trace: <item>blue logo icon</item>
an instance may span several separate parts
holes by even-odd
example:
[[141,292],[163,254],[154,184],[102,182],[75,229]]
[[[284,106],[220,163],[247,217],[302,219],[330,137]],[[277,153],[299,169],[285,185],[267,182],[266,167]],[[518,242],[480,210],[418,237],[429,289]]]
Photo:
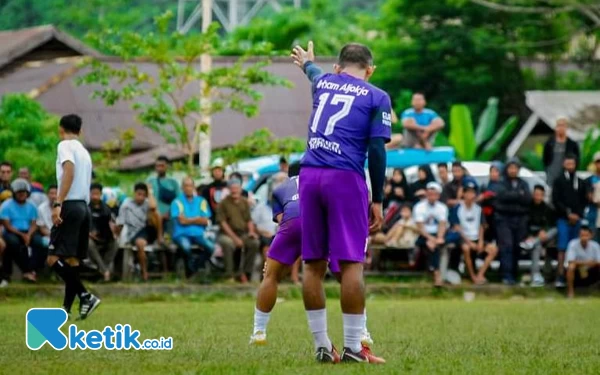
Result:
[[34,350],[39,350],[47,342],[54,350],[62,350],[68,346],[68,340],[66,335],[61,332],[60,328],[67,322],[68,318],[66,311],[60,308],[31,308],[26,315],[26,344],[29,349]]

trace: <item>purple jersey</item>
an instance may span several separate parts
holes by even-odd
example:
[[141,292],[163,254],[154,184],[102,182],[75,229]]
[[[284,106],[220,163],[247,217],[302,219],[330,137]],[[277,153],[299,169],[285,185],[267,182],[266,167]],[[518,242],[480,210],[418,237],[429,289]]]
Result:
[[331,74],[327,73],[317,77],[313,82],[313,111],[310,121],[307,150],[301,164],[305,166],[322,167],[356,171],[363,176],[368,147],[370,139],[380,137],[385,139],[387,144],[391,136],[391,127],[392,123],[390,98],[385,92],[361,79],[356,78],[344,73],[338,74]]
[[299,216],[298,176],[296,176],[288,180],[283,183],[273,191],[273,202],[272,206],[273,214],[273,220],[276,221],[276,216],[283,213],[282,223]]

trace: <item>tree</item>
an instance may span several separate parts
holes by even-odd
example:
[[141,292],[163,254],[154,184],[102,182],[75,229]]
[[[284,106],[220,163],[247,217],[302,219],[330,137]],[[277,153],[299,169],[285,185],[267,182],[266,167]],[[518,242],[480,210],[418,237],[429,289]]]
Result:
[[[182,35],[177,32],[168,32],[173,15],[170,11],[155,19],[157,32],[144,34],[128,31],[116,31],[109,29],[102,33],[89,35],[91,39],[105,50],[122,59],[123,65],[118,65],[98,59],[90,59],[85,63],[90,70],[78,80],[79,84],[98,85],[102,87],[94,91],[94,96],[102,99],[106,105],[111,106],[120,101],[127,101],[137,113],[139,122],[162,136],[166,142],[180,146],[187,156],[187,166],[190,174],[194,174],[193,162],[201,134],[210,132],[209,126],[201,121],[202,115],[210,115],[229,109],[241,112],[250,117],[258,113],[258,104],[262,95],[253,85],[289,85],[287,81],[274,76],[264,69],[269,64],[268,60],[249,61],[249,55],[239,58],[233,65],[218,67],[207,73],[201,72],[197,65],[201,55],[214,53],[219,46],[218,26],[214,23],[207,32],[202,34]],[[158,74],[153,75],[140,69],[133,56],[144,56],[145,61],[155,64]],[[204,97],[211,97],[211,103],[201,107],[200,101]],[[199,84],[203,80],[206,88],[202,93]]]
[[59,141],[58,132],[58,119],[49,113],[37,102],[22,94],[5,94],[0,103],[0,160],[10,161],[15,169],[22,167],[28,167],[31,171],[35,180],[47,185],[56,182],[55,168],[56,156],[56,147]]
[[264,128],[257,130],[253,133],[243,138],[236,144],[231,147],[218,151],[219,156],[223,158],[226,164],[231,164],[241,160],[261,156],[278,154],[286,157],[293,153],[303,152],[306,147],[306,140],[298,138],[290,137],[276,138],[269,129]]

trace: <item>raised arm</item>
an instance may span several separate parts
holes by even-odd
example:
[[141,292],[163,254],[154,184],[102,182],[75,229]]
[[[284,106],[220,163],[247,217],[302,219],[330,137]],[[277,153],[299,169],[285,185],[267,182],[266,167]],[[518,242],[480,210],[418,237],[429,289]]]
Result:
[[311,82],[312,83],[323,73],[322,69],[315,64],[314,63],[315,56],[314,53],[314,46],[312,41],[310,41],[306,51],[299,45],[293,48],[291,55],[294,64],[301,68]]

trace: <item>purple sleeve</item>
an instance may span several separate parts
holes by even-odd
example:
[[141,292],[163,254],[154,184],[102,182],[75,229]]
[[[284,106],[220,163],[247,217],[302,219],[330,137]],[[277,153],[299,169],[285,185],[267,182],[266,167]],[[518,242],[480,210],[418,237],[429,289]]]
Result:
[[389,96],[383,92],[375,103],[370,130],[370,138],[384,138],[386,143],[390,141],[391,135],[392,118],[391,111],[391,102]]
[[272,211],[273,213],[272,218],[274,222],[277,222],[277,219],[276,219],[278,215],[283,213],[283,206],[280,199],[281,189],[277,189],[273,192]]

